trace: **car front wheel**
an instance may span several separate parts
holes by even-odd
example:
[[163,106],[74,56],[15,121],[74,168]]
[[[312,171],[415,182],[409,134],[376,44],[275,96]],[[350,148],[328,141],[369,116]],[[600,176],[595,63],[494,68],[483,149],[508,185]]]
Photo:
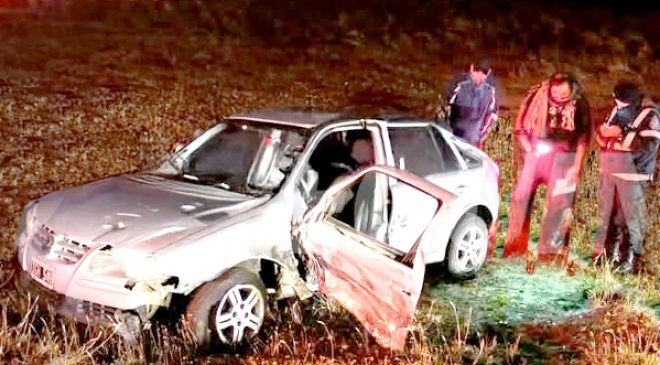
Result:
[[193,295],[186,311],[186,317],[199,348],[206,349],[216,343],[221,345],[236,346],[246,342],[258,333],[263,323],[267,306],[267,294],[263,283],[257,274],[241,269],[235,268],[228,271],[215,280],[202,285]]
[[447,271],[454,277],[458,279],[469,279],[475,277],[477,272],[483,265],[486,259],[488,246],[488,229],[483,219],[476,215],[468,212],[459,222],[453,231],[447,252]]

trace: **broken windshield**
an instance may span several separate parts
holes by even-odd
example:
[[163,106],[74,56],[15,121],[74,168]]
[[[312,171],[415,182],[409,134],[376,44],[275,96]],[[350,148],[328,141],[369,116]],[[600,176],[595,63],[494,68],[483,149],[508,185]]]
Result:
[[171,162],[180,172],[179,178],[198,183],[217,186],[224,189],[244,193],[251,193],[276,190],[287,177],[298,154],[304,146],[305,138],[297,130],[282,129],[267,125],[242,124],[233,122],[218,124],[191,142],[172,157]]

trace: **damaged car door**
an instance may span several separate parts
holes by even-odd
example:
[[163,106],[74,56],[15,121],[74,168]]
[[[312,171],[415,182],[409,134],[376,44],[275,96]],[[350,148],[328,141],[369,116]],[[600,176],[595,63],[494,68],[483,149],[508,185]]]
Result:
[[[316,206],[307,213],[296,235],[307,270],[306,279],[317,291],[337,301],[357,319],[381,346],[400,351],[404,348],[409,327],[412,323],[416,306],[422,290],[425,269],[420,247],[423,241],[432,238],[434,227],[442,223],[437,220],[443,210],[448,209],[453,195],[419,177],[391,167],[371,166],[345,178],[329,188]],[[432,197],[436,203],[434,215],[425,222],[426,228],[414,241],[406,253],[389,245],[388,231],[389,217],[392,207],[389,179],[394,179]]]

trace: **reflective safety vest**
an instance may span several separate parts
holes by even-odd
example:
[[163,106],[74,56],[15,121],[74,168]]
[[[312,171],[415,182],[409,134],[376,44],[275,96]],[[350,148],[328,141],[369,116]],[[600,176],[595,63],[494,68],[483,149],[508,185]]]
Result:
[[654,174],[658,147],[660,144],[660,111],[654,107],[645,107],[640,112],[619,141],[609,141],[607,144],[607,149],[617,151],[633,153],[633,160],[638,173],[616,173],[612,175],[628,181],[652,181]]

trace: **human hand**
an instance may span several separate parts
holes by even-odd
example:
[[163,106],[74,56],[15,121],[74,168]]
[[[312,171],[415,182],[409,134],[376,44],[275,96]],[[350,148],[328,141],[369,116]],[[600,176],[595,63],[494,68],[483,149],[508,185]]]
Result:
[[599,129],[600,133],[603,137],[614,138],[619,137],[622,133],[622,129],[618,126],[609,126],[604,124],[602,125],[601,125]]
[[519,144],[525,152],[531,152],[533,148],[533,147],[530,140],[525,136],[520,136],[519,139]]
[[573,165],[567,170],[566,175],[566,179],[575,182],[577,182],[580,176],[580,166],[578,165]]

